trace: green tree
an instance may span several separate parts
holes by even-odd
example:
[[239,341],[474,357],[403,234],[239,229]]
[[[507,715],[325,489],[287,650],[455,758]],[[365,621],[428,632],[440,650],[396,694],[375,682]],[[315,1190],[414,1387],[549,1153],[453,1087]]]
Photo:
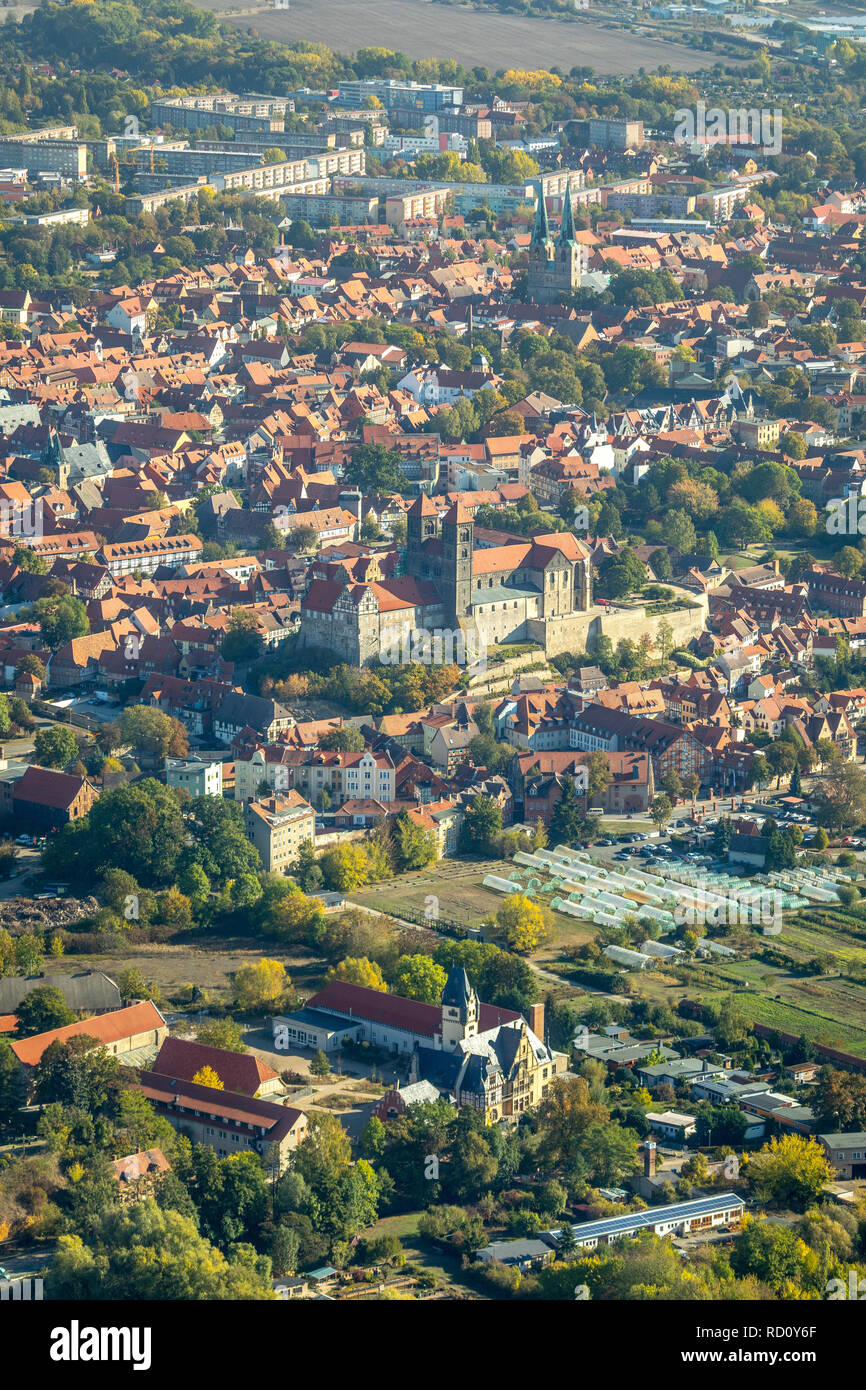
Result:
[[786,1135],[772,1140],[761,1151],[750,1158],[746,1174],[752,1190],[761,1204],[804,1211],[818,1200],[827,1183],[833,1181],[833,1170],[820,1143],[815,1138],[805,1138],[798,1135]]
[[239,1253],[227,1258],[198,1231],[194,1220],[175,1211],[160,1209],[151,1196],[119,1211],[105,1211],[94,1220],[85,1240],[79,1235],[61,1235],[45,1282],[51,1298],[98,1301],[111,1300],[141,1301],[154,1300],[270,1300],[276,1297],[270,1286],[270,1261],[251,1260]]
[[438,847],[435,835],[429,830],[413,821],[407,811],[401,811],[394,821],[391,834],[393,859],[396,869],[401,872],[423,868],[438,859]]
[[61,596],[39,598],[32,606],[31,612],[34,621],[39,624],[42,637],[46,644],[54,652],[71,640],[88,634],[90,629],[85,607],[81,600],[67,593]]
[[381,444],[360,444],[353,447],[351,461],[344,468],[344,476],[346,481],[358,487],[365,493],[376,496],[404,490],[407,486],[401,454],[396,450],[390,450]]
[[315,1054],[310,1063],[310,1071],[311,1075],[321,1078],[329,1076],[331,1070],[329,1061],[325,1052],[319,1049]]
[[63,725],[54,725],[49,728],[39,730],[34,739],[34,757],[37,764],[44,767],[62,769],[79,756],[79,743],[70,727]]
[[41,985],[25,996],[16,1007],[16,1037],[23,1038],[62,1027],[75,1022],[76,1016],[74,1012],[67,1004],[63,994],[59,988]]
[[430,1004],[439,1004],[446,981],[446,971],[427,954],[402,955],[397,963],[393,987],[396,994]]
[[560,783],[560,797],[554,808],[550,822],[550,832],[551,842],[555,845],[571,845],[580,835],[584,818],[582,809],[577,799],[574,778],[563,774]]
[[349,724],[328,731],[319,738],[319,748],[324,751],[340,751],[359,752],[364,750],[365,744],[364,737],[361,731],[357,726]]
[[161,762],[168,756],[185,757],[188,752],[188,742],[186,731],[180,722],[155,707],[143,705],[133,705],[124,710],[121,717],[121,734],[123,742],[132,746],[138,758]]
[[661,794],[655,797],[650,807],[650,817],[657,826],[661,833],[671,818],[673,808],[668,796]]
[[26,1102],[26,1087],[23,1073],[17,1058],[8,1042],[5,1038],[0,1038],[0,1137],[5,1138],[18,1130],[18,1113]]
[[502,809],[491,798],[477,795],[472,800],[466,810],[461,830],[460,847],[462,853],[485,856],[491,853],[495,841],[502,831]]

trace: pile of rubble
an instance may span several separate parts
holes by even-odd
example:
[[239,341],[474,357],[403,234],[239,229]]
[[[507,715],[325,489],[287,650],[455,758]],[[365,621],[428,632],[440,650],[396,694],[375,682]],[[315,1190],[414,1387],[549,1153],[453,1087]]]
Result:
[[4,928],[14,935],[31,929],[44,930],[70,927],[85,918],[93,916],[99,909],[100,904],[95,897],[89,896],[81,899],[60,897],[38,901],[28,898],[19,897],[0,902],[0,928]]

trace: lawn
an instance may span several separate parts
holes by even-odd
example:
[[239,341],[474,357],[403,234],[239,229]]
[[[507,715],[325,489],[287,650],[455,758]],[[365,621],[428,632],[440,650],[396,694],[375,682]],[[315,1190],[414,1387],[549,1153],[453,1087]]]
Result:
[[[744,935],[740,938],[746,954],[737,959],[702,964],[699,978],[682,982],[674,973],[660,969],[631,973],[629,980],[637,995],[675,1008],[683,997],[711,1002],[733,993],[745,1017],[754,1022],[866,1056],[866,988],[847,977],[852,969],[866,966],[866,923],[822,920],[815,910],[787,916],[779,938]],[[400,917],[405,913],[420,918],[434,906],[441,918],[477,926],[501,904],[502,896],[481,886],[487,872],[507,878],[514,869],[503,860],[445,860],[426,869],[353,892],[352,901]],[[543,972],[562,973],[562,992],[588,1004],[595,994],[571,983],[563,952],[598,936],[593,924],[553,911],[550,940],[532,959]],[[759,952],[775,946],[795,963],[816,956],[828,957],[833,975],[804,977],[783,966],[760,960]],[[604,825],[611,834],[633,828],[635,823],[623,821]]]
[[387,1235],[396,1236],[402,1243],[408,1263],[433,1273],[450,1289],[473,1298],[479,1297],[478,1290],[462,1282],[459,1261],[456,1257],[447,1254],[418,1234],[418,1223],[421,1213],[415,1212],[383,1218],[362,1233],[366,1239]]
[[494,873],[507,878],[512,870],[510,865],[501,860],[468,861],[448,859],[413,873],[409,873],[351,892],[351,901],[400,918],[408,907],[415,916],[428,914],[433,925],[433,914],[471,926],[479,926],[485,917],[496,910],[498,895],[481,886],[485,874]]

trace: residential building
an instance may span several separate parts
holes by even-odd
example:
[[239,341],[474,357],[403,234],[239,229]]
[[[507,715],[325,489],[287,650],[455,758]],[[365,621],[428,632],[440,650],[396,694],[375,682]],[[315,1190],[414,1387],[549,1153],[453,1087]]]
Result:
[[199,759],[166,758],[165,763],[166,785],[172,788],[185,790],[195,797],[209,795],[221,797],[223,793],[223,765],[221,761],[206,762]]
[[214,1149],[219,1158],[252,1151],[261,1157],[267,1169],[277,1174],[285,1170],[291,1154],[307,1133],[307,1116],[303,1111],[287,1106],[166,1076],[152,1071],[141,1070],[136,1086],[159,1114],[167,1118],[175,1129],[197,1143],[205,1144]]
[[315,839],[315,810],[294,788],[285,792],[262,801],[252,800],[244,802],[244,822],[247,835],[259,853],[266,871],[276,873],[286,872],[297,859],[301,846]]

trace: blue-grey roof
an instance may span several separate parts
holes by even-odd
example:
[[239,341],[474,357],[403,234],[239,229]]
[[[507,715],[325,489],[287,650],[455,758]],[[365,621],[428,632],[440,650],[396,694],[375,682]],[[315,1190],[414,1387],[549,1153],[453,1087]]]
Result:
[[[745,1209],[745,1202],[734,1193],[723,1193],[699,1199],[651,1208],[642,1211],[624,1214],[591,1222],[582,1223],[573,1227],[574,1235],[579,1244],[589,1239],[606,1238],[634,1234],[641,1230],[652,1230],[655,1226],[716,1213],[734,1208]],[[543,1233],[554,1241],[560,1236],[561,1228]]]
[[298,1024],[325,1029],[331,1032],[346,1032],[352,1028],[360,1025],[364,1020],[347,1018],[316,1008],[303,1008],[287,1015],[281,1015],[273,1020],[274,1022]]

